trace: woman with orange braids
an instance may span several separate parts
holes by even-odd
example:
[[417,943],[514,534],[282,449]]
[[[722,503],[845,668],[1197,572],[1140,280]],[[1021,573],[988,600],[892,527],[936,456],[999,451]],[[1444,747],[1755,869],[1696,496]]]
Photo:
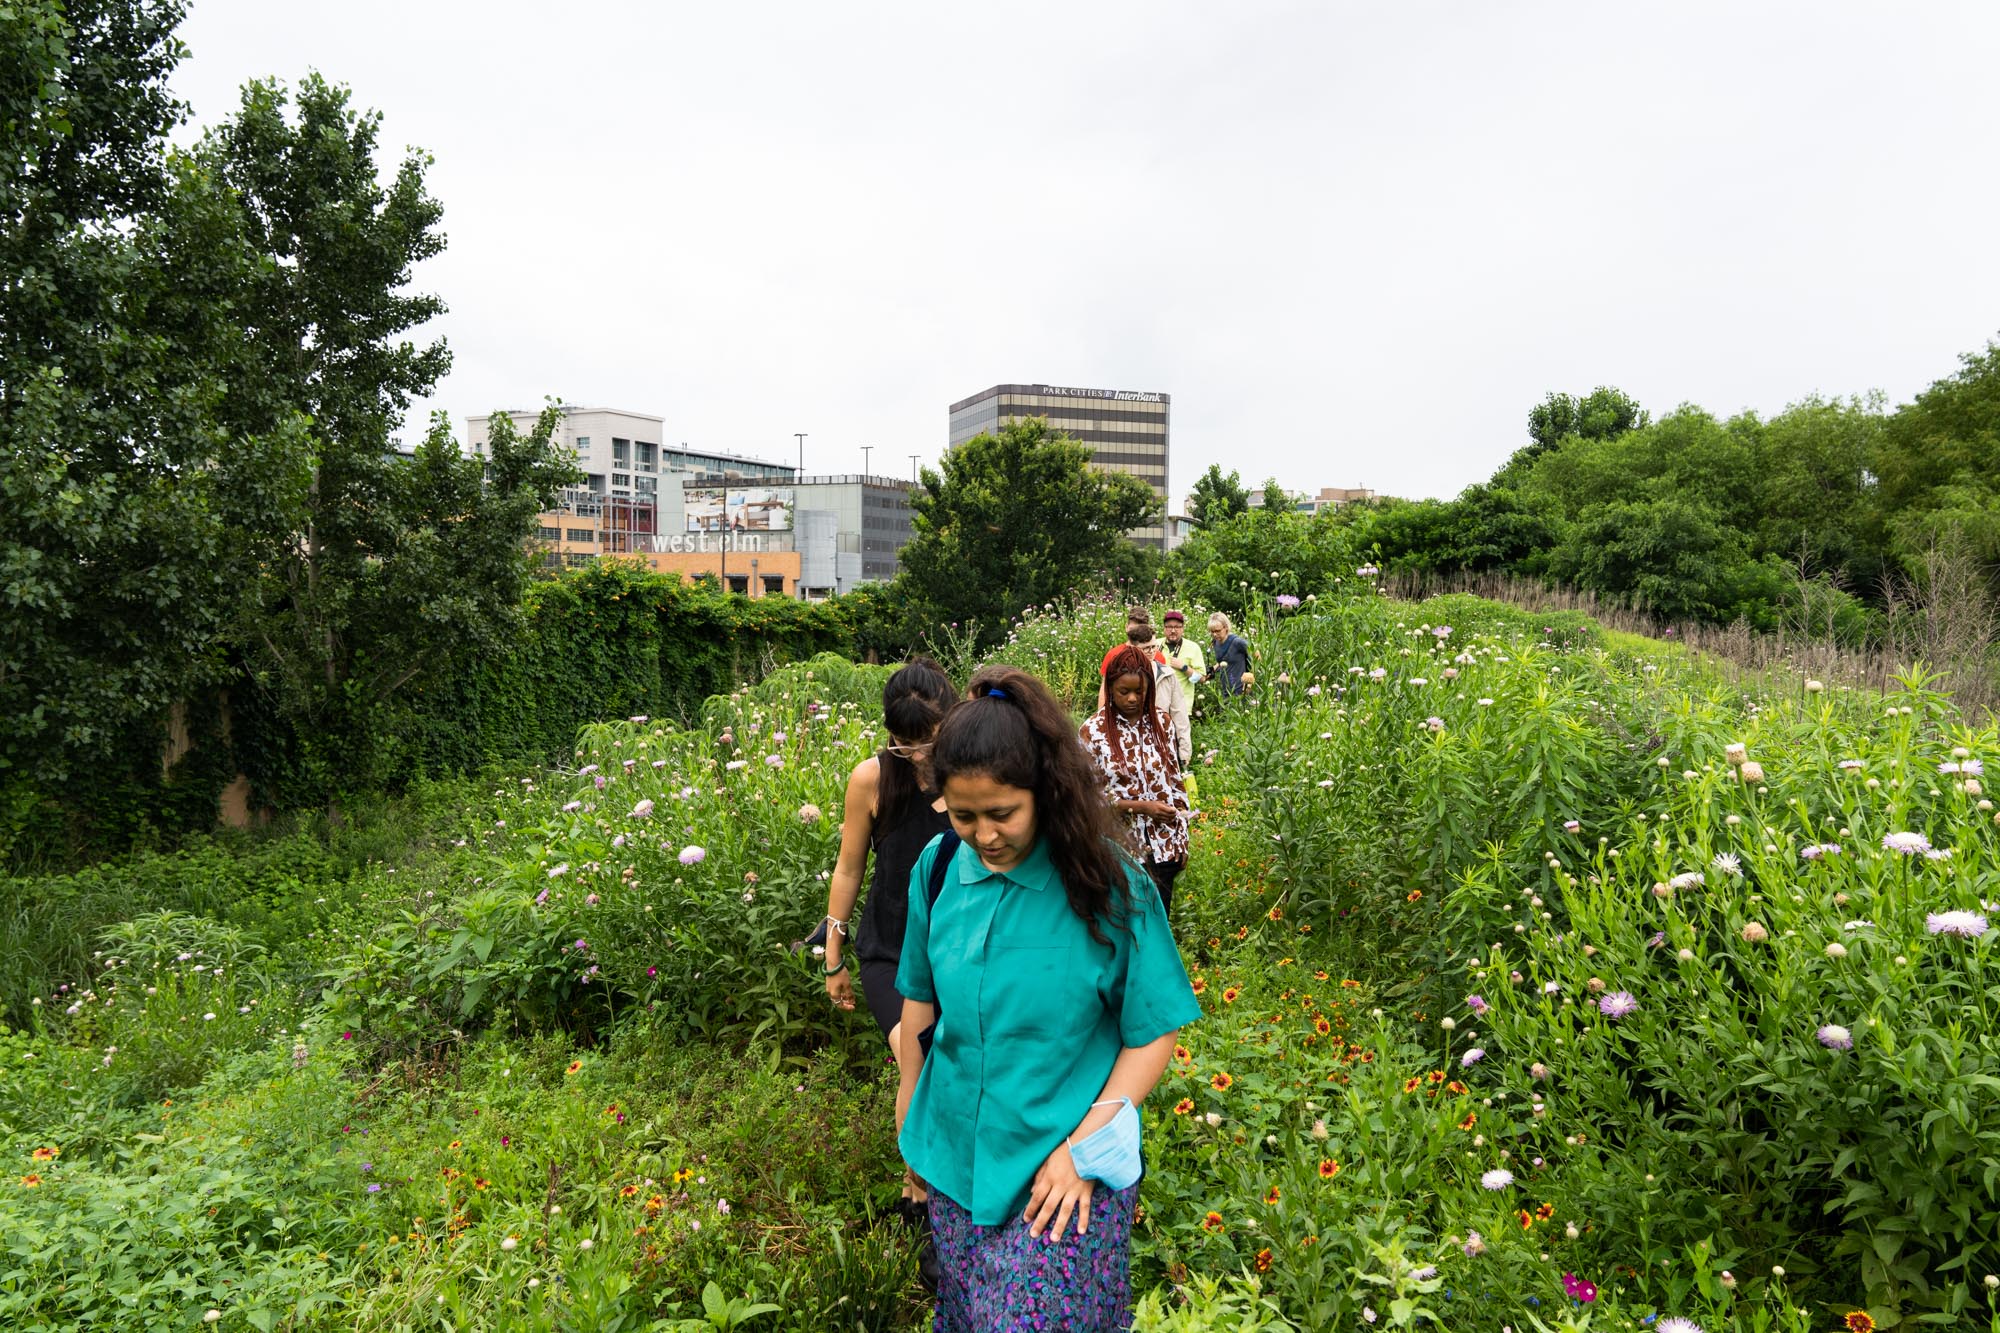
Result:
[[1188,819],[1192,808],[1181,782],[1172,722],[1159,710],[1153,661],[1140,648],[1130,645],[1113,653],[1105,668],[1105,703],[1080,729],[1081,739],[1104,780],[1110,803],[1124,816],[1132,842],[1159,891],[1163,908],[1170,909],[1173,883],[1184,868],[1188,857]]

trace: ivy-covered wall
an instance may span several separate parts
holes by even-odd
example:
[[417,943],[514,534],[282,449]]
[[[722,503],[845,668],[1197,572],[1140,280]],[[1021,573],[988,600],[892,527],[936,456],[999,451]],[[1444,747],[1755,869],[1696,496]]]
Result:
[[[399,771],[409,778],[471,772],[493,762],[551,763],[571,749],[578,727],[595,719],[643,714],[674,720],[697,719],[703,700],[759,678],[772,667],[823,652],[852,652],[854,633],[838,603],[807,604],[776,597],[748,599],[612,561],[530,587],[521,629],[511,651],[436,677],[392,703],[385,721]],[[278,745],[269,757],[254,755],[244,736],[235,747],[262,805],[281,807],[313,803],[314,794],[295,790]]]
[[[546,764],[568,753],[582,723],[642,713],[675,721],[698,719],[704,699],[759,679],[773,667],[829,651],[853,656],[858,642],[880,633],[851,623],[855,613],[872,622],[882,615],[879,596],[807,604],[776,597],[749,599],[613,561],[532,585],[525,599],[522,627],[510,650],[434,674],[375,710],[366,723],[390,750],[391,788],[419,779],[471,773],[493,763]],[[131,764],[87,775],[60,793],[0,782],[0,863],[62,864],[115,855],[136,846],[158,846],[214,824],[218,795],[236,772],[249,776],[252,808],[280,810],[324,808],[330,799],[368,796],[372,792],[330,791],[299,762],[296,740],[252,680],[243,677],[226,691],[187,708],[191,747],[167,774],[160,771],[164,725],[130,738]]]

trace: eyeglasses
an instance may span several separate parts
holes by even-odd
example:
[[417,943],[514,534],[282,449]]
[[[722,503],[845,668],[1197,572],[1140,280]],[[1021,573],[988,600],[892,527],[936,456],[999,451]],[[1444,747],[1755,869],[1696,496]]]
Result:
[[901,743],[885,746],[885,752],[896,757],[913,761],[928,756],[932,748],[932,742],[913,745]]

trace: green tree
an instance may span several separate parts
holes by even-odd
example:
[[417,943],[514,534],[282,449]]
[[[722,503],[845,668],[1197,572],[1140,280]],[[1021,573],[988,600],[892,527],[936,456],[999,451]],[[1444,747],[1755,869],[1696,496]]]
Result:
[[426,189],[427,154],[409,152],[385,187],[376,161],[381,115],[352,108],[348,90],[311,73],[300,85],[295,102],[276,80],[246,84],[238,113],[204,138],[201,161],[227,185],[241,205],[244,240],[261,261],[256,277],[237,298],[250,338],[232,376],[227,407],[238,430],[270,433],[303,414],[322,438],[340,443],[319,485],[338,496],[332,510],[363,502],[388,473],[391,432],[400,426],[412,398],[428,394],[451,363],[442,338],[420,346],[407,335],[446,310],[438,296],[410,290],[415,266],[444,250],[440,205]]
[[1295,508],[1295,501],[1293,495],[1277,481],[1276,477],[1266,478],[1261,489],[1261,508],[1270,512],[1281,513],[1292,512]]
[[500,652],[520,622],[522,596],[532,560],[525,544],[538,512],[550,507],[577,471],[553,441],[561,413],[551,405],[526,436],[516,432],[509,417],[495,413],[484,457],[461,449],[444,414],[437,414],[412,460],[396,460],[373,482],[366,510],[325,522],[333,494],[313,487],[327,457],[345,449],[299,427],[294,434],[303,458],[284,508],[298,517],[297,536],[265,553],[246,625],[252,676],[285,726],[291,782],[285,791],[266,793],[289,805],[379,788],[395,775],[398,694]]
[[1211,464],[1206,472],[1196,481],[1189,499],[1189,517],[1194,527],[1203,528],[1245,513],[1249,508],[1248,490],[1240,483],[1239,474],[1233,470],[1225,476],[1217,464]]
[[1982,352],[1963,355],[1959,373],[1939,380],[1887,419],[1872,467],[1877,480],[1873,520],[1878,542],[1904,566],[1913,570],[1930,544],[1961,533],[1974,557],[1990,565],[2000,560],[2000,436],[2000,342],[1991,342]]
[[1536,459],[1557,449],[1568,439],[1607,440],[1648,424],[1649,414],[1620,389],[1601,385],[1582,398],[1552,391],[1542,402],[1531,409],[1528,418],[1529,444],[1518,450],[1492,480],[1495,485],[1514,485]]
[[1559,538],[1558,528],[1544,509],[1528,503],[1516,491],[1476,484],[1451,501],[1392,501],[1343,509],[1342,517],[1352,528],[1358,548],[1393,570],[1429,574],[1531,567]]
[[210,174],[168,148],[167,135],[184,114],[165,86],[184,50],[174,35],[183,6],[170,0],[20,0],[0,7],[0,764],[54,783],[109,758],[158,776],[158,745],[133,740],[132,728],[157,725],[169,706],[220,675],[242,550],[221,509],[223,479],[250,477],[269,462],[264,440],[221,428],[216,414],[225,386],[217,372],[242,340],[228,306],[249,276],[234,236],[235,214]]
[[1565,539],[1550,555],[1549,573],[1562,582],[1623,598],[1667,619],[1730,622],[1741,616],[1758,629],[1774,629],[1787,589],[1787,573],[1781,561],[1753,559],[1746,534],[1720,520],[1714,511],[1691,499],[1665,498],[1609,501],[1589,507],[1569,529]]
[[917,631],[928,637],[950,623],[976,622],[983,639],[997,640],[1012,615],[1088,586],[1109,586],[1132,565],[1125,531],[1159,521],[1159,505],[1150,488],[1133,476],[1095,470],[1087,447],[1050,429],[1045,419],[1031,417],[963,443],[945,454],[938,470],[924,469],[923,488],[913,504],[913,537],[902,553],[899,580],[909,599]]
[[442,339],[421,344],[410,336],[445,307],[436,296],[412,290],[415,267],[442,250],[441,209],[426,187],[427,155],[408,152],[385,184],[377,163],[380,115],[354,109],[348,91],[314,74],[301,82],[295,100],[278,82],[254,82],[245,87],[238,113],[204,139],[200,158],[232,191],[257,269],[237,303],[252,336],[232,367],[227,413],[238,431],[284,434],[293,464],[279,485],[232,489],[238,521],[262,537],[261,573],[243,625],[249,671],[291,733],[298,800],[368,789],[387,779],[394,760],[395,697],[491,646],[515,623],[533,514],[551,505],[574,469],[555,455],[553,408],[525,438],[498,416],[486,459],[464,455],[440,417],[411,461],[394,453],[391,436],[415,396],[429,393],[450,362]]
[[1351,578],[1356,561],[1353,535],[1347,524],[1330,509],[1313,515],[1259,508],[1196,532],[1168,557],[1166,579],[1186,598],[1198,604],[1235,613],[1249,605],[1253,595],[1267,597],[1286,594],[1301,597],[1334,591],[1338,580]]
[[1754,488],[1754,544],[1758,554],[1773,554],[1811,570],[1837,573],[1852,588],[1874,588],[1884,568],[1879,536],[1871,532],[1870,516],[1876,507],[1870,471],[1882,447],[1885,421],[1880,394],[1869,398],[1844,401],[1810,397],[1765,422],[1759,440]]

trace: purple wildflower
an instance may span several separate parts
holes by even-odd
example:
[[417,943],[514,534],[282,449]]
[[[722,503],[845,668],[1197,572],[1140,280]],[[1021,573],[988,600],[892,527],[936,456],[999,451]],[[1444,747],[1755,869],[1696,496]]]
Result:
[[1606,1018],[1616,1021],[1624,1018],[1635,1012],[1639,1006],[1634,996],[1625,991],[1615,991],[1603,995],[1598,1002],[1598,1009]]
[[1933,935],[1945,934],[1972,939],[1980,938],[1988,932],[1989,924],[1985,915],[1968,910],[1959,909],[1938,913],[1928,914],[1926,918],[1926,930]]

